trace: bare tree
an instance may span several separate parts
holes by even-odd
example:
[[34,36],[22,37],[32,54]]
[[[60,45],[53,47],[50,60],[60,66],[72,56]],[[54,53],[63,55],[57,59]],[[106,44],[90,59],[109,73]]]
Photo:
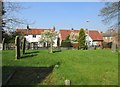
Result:
[[107,2],[105,7],[101,9],[100,14],[101,17],[102,15],[103,19],[102,21],[106,24],[112,25],[111,26],[111,27],[116,29],[117,33],[116,34],[116,41],[114,42],[113,40],[113,43],[116,43],[118,45],[118,49],[120,52],[120,28],[119,30],[120,24],[120,19],[119,21],[120,15],[120,1],[118,2]]
[[[118,16],[120,7],[119,4],[119,2],[108,2],[104,4],[107,5],[105,7],[101,9],[100,14],[99,16],[103,17],[103,20],[102,21],[106,24],[112,24],[111,28],[112,27],[118,27],[118,25],[120,22],[118,24],[118,18],[119,14]],[[112,23],[113,21],[114,23]],[[115,23],[115,22],[116,22],[117,23]]]
[[21,18],[16,15],[20,14],[21,10],[25,9],[27,9],[20,4],[22,3],[16,2],[2,2],[3,4],[2,3],[3,7],[2,5],[3,8],[2,8],[5,12],[5,13],[2,17],[3,22],[5,23],[5,27],[3,28],[11,30],[12,28],[12,30],[17,26],[30,24],[30,21],[28,24],[27,19]]

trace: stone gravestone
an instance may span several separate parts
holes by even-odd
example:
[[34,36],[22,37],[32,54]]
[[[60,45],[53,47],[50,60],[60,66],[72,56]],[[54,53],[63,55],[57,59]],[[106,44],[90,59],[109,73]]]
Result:
[[116,50],[116,44],[115,39],[112,43],[112,49],[111,47],[112,52],[115,52]]
[[20,59],[20,41],[19,36],[16,36],[15,40],[15,44],[16,54],[16,59]]
[[25,54],[26,42],[26,38],[24,36],[23,43],[23,54]]
[[65,85],[71,85],[71,81],[69,80],[65,80]]
[[3,38],[2,45],[2,50],[5,50],[5,38]]

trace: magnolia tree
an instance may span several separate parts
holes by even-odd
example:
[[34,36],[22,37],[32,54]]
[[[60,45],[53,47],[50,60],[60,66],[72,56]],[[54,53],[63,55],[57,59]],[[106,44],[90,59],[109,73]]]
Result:
[[72,42],[77,42],[78,41],[79,33],[77,33],[71,32],[69,38]]
[[50,53],[53,53],[53,45],[55,38],[56,40],[58,35],[56,31],[52,30],[44,30],[44,32],[42,32],[40,40],[40,42],[45,42],[50,44]]

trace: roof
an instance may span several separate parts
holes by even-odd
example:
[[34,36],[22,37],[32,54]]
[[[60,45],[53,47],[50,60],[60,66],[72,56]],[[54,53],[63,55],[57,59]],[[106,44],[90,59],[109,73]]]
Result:
[[113,37],[117,35],[118,35],[118,31],[114,29],[111,29],[107,30],[104,34],[103,32],[103,37]]
[[16,29],[16,32],[26,35],[29,34],[27,35],[32,35],[36,34],[37,35],[42,33],[43,32],[45,31],[43,30],[52,30],[50,29],[35,29],[31,28],[33,29]]
[[66,29],[62,29],[60,30],[61,38],[62,40],[66,40],[67,36],[70,35],[71,32],[78,33],[79,33],[79,30],[66,30],[68,29],[64,30]]
[[89,30],[89,35],[92,39],[92,40],[96,41],[101,40],[103,40],[102,34],[100,33],[96,30]]
[[[102,34],[100,33],[96,30],[89,30],[89,36],[93,39],[91,40],[95,40],[100,41],[98,40],[103,40]],[[62,41],[63,40],[65,40],[66,39],[68,35],[70,35],[71,32],[78,33],[79,33],[79,30],[66,30],[68,29],[64,30],[66,29],[61,29],[60,32]],[[86,35],[88,32],[88,31],[86,31]]]

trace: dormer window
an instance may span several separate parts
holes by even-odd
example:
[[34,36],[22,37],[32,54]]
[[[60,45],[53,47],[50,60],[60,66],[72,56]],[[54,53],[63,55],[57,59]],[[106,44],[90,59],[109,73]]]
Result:
[[33,38],[36,38],[36,35],[33,35]]

